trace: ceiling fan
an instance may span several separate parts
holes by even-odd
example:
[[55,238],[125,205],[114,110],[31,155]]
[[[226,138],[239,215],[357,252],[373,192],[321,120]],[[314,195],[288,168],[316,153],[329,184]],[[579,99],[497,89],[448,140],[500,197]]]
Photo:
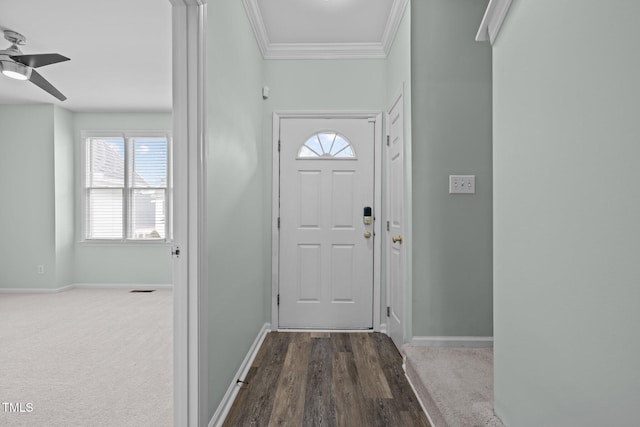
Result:
[[22,53],[18,46],[25,44],[26,38],[22,35],[14,31],[4,30],[4,38],[12,44],[8,49],[0,50],[0,71],[7,76],[19,80],[28,80],[58,99],[62,101],[67,99],[65,96],[35,70],[35,68],[70,60],[68,58],[56,53],[44,54],[26,55]]

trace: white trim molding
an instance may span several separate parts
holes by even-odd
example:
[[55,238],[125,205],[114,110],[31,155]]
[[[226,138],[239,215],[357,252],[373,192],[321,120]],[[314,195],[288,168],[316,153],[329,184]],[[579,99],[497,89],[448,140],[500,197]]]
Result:
[[264,59],[383,59],[387,57],[396,35],[409,0],[394,0],[390,12],[382,37],[379,42],[357,43],[272,43],[269,39],[268,33],[257,0],[242,0],[246,12],[260,50]]
[[493,347],[494,337],[482,337],[460,336],[414,336],[411,340],[411,344],[415,346],[447,347],[483,348],[489,348]]
[[168,289],[173,289],[173,284],[98,284],[78,283],[56,288],[0,288],[0,294],[50,294],[68,291],[75,289],[111,289],[132,290],[136,289],[143,290]]
[[123,289],[127,290],[129,289],[133,290],[135,289],[144,290],[167,289],[173,289],[173,284],[100,284],[80,283],[71,285],[71,288],[80,289]]
[[63,292],[73,289],[75,285],[70,285],[57,288],[0,288],[0,294],[51,294]]
[[392,6],[385,29],[382,36],[382,43],[385,54],[385,58],[389,54],[399,28],[406,9],[409,2],[409,0],[395,0],[392,5]]
[[411,379],[407,373],[406,362],[406,355],[403,354],[403,362],[402,366],[405,377],[411,388],[421,407],[427,418],[429,422],[429,425],[433,426],[437,425],[433,421],[424,404],[418,392]]
[[208,365],[207,294],[206,195],[206,153],[205,149],[207,118],[206,62],[206,46],[207,0],[169,0],[172,5],[172,43],[173,67],[172,72],[173,100],[174,238],[172,252],[181,251],[173,255],[174,309],[174,426],[194,427],[205,425],[208,419]]
[[386,58],[385,46],[381,43],[269,43],[263,54],[264,59],[382,59]]
[[240,389],[241,385],[240,381],[245,379],[252,364],[266,336],[271,330],[271,325],[265,322],[255,339],[226,392],[222,400],[208,424],[208,427],[217,427],[222,426],[229,412]]
[[484,15],[479,29],[475,39],[477,41],[488,41],[493,45],[496,39],[509,10],[512,0],[490,0]]
[[242,0],[251,27],[253,31],[260,51],[264,57],[270,45],[269,39],[259,6],[258,5],[257,0]]

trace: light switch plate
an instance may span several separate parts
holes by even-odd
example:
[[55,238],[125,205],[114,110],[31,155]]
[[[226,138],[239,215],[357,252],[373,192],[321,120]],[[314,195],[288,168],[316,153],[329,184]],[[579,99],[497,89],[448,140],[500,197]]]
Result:
[[449,175],[449,194],[475,194],[475,175]]

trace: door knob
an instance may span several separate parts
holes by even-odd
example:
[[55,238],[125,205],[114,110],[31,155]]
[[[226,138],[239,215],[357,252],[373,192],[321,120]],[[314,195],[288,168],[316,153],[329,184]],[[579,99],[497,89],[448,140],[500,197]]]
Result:
[[397,243],[402,244],[403,240],[402,236],[396,236],[392,237],[392,243]]
[[370,231],[365,231],[364,233],[364,237],[368,239],[371,238],[372,234]]

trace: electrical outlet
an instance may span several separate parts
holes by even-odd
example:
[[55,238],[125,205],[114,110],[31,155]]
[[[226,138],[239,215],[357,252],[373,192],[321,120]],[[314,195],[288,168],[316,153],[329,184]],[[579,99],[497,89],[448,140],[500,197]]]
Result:
[[475,175],[449,175],[449,194],[475,194]]
[[44,265],[38,265],[37,268],[37,273],[40,274],[44,274]]

